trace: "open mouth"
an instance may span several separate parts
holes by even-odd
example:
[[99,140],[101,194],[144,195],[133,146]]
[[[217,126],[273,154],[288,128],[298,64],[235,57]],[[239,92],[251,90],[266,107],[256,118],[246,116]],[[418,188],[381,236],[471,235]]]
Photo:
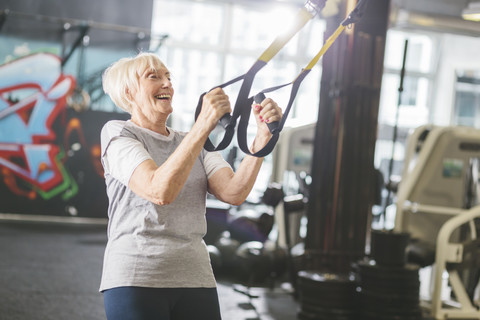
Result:
[[156,94],[155,99],[162,100],[169,100],[171,99],[171,95],[167,94],[160,94],[162,95],[157,95]]

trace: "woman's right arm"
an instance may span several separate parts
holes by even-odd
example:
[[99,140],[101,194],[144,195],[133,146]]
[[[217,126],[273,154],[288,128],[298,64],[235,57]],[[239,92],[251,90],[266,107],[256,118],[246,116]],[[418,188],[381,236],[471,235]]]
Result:
[[142,162],[134,171],[129,181],[129,187],[138,195],[150,201],[159,205],[165,205],[174,201],[183,187],[196,160],[200,153],[209,134],[215,127],[222,116],[226,113],[231,111],[230,104],[228,98],[224,93],[222,89],[218,88],[211,91],[204,96],[202,110],[191,130],[185,137],[177,148],[164,163],[159,166],[151,159]]

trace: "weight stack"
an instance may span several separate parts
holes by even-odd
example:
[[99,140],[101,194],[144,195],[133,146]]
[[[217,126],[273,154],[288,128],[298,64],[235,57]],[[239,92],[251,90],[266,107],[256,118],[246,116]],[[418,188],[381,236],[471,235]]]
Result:
[[324,273],[313,271],[299,271],[297,280],[299,295],[300,312],[299,310],[298,318],[302,320],[356,320],[357,309],[355,303],[356,288],[355,275],[343,275]]
[[371,259],[359,261],[356,265],[358,280],[358,300],[360,319],[367,320],[422,320],[422,314],[419,299],[419,265],[406,263],[405,249],[409,241],[409,235],[405,233],[399,233],[380,231],[372,231]]

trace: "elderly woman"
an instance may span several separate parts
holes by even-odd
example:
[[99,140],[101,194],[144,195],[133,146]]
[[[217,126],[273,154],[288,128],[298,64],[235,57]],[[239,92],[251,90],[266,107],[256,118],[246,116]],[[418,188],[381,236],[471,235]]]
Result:
[[[147,319],[205,319],[212,320],[221,319],[215,280],[210,263],[208,251],[203,239],[206,232],[206,193],[210,193],[220,200],[235,205],[242,204],[252,188],[264,159],[246,156],[235,173],[219,153],[204,151],[203,146],[210,133],[224,114],[232,112],[228,96],[219,87],[204,95],[202,110],[189,133],[179,132],[166,126],[167,118],[173,112],[172,99],[174,94],[169,71],[155,54],[141,53],[135,57],[121,59],[106,70],[103,79],[104,90],[118,106],[132,115],[129,121],[111,121],[105,124],[101,134],[102,158],[109,201],[108,241],[105,252],[103,272],[100,289],[103,293],[107,318],[111,320],[132,319],[140,320]],[[251,150],[255,152],[262,148],[272,137],[265,123],[281,120],[282,112],[275,102],[268,98],[252,107],[258,128]]]

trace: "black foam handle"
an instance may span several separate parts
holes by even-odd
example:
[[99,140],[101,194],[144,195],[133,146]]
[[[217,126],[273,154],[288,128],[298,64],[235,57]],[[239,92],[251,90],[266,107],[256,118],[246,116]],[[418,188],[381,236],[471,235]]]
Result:
[[231,118],[232,118],[231,114],[227,113],[220,118],[219,123],[222,127],[226,129],[230,124]]
[[[273,121],[275,122],[267,123],[267,126],[272,134],[275,134],[281,131],[279,129],[280,122],[278,121]],[[262,91],[254,96],[254,101],[259,104],[267,97],[265,95]]]

